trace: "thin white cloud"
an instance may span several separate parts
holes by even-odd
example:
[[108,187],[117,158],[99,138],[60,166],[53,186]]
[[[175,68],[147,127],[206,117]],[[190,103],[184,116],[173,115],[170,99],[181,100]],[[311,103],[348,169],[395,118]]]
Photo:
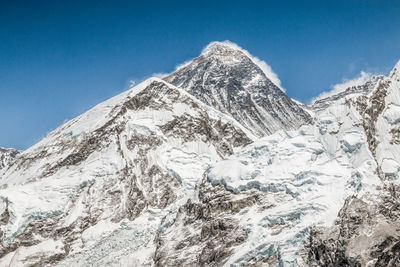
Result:
[[129,88],[131,88],[135,86],[136,85],[136,81],[131,79],[130,81],[129,79]]
[[150,76],[152,77],[156,77],[161,79],[169,75],[168,73],[154,73]]
[[352,79],[343,79],[341,83],[337,84],[331,86],[331,90],[322,93],[311,101],[312,102],[316,101],[316,100],[325,98],[338,94],[344,91],[348,88],[350,87],[362,85],[366,83],[373,75],[372,73],[361,71],[359,75],[356,77]]
[[126,84],[125,88],[127,88],[127,90],[131,89],[142,82],[152,77],[160,78],[161,79],[165,77],[170,74],[164,73],[153,73],[153,74],[149,76],[145,76],[140,78],[132,78],[127,81]]

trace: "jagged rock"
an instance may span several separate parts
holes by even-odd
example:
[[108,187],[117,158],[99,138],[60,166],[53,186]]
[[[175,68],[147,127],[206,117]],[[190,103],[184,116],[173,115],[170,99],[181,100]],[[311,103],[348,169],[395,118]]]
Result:
[[[311,266],[398,266],[400,263],[400,229],[398,228],[400,217],[400,201],[386,190],[382,194],[381,198],[377,200],[365,200],[354,197],[349,197],[338,215],[335,225],[327,229],[314,229],[311,233],[309,243],[307,247],[308,251],[308,259],[307,263]],[[399,190],[397,186],[396,193]]]
[[20,151],[13,149],[9,149],[1,148],[0,146],[0,171],[3,169],[7,168],[8,166],[20,152]]
[[242,198],[239,198],[227,190],[221,185],[214,188],[207,179],[204,179],[199,190],[199,202],[194,203],[189,199],[186,204],[179,208],[175,218],[170,222],[165,220],[162,224],[169,224],[165,231],[160,231],[156,239],[157,247],[154,258],[156,266],[221,266],[227,261],[228,257],[232,255],[236,247],[244,242],[247,238],[246,230],[241,226],[239,220],[235,216],[256,204],[260,204],[260,193],[256,191],[247,192]]

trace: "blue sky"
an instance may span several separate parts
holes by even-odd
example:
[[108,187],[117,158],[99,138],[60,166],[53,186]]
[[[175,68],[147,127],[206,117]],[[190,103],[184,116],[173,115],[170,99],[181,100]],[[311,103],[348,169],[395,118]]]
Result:
[[248,50],[251,54],[267,62],[278,75],[289,96],[304,102],[346,79],[357,77],[361,71],[375,73],[387,73],[400,58],[400,1],[278,1],[156,1],[39,1],[0,1],[0,146],[24,149],[35,143],[65,121],[78,115],[100,102],[127,89],[130,80],[139,81],[156,73],[170,72],[179,64],[198,55],[209,42],[229,40]]

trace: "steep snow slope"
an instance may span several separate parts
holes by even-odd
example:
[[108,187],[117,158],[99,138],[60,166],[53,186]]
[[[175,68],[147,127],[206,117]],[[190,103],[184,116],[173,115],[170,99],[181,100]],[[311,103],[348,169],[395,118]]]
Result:
[[187,93],[157,78],[153,78],[97,106],[80,116],[63,125],[34,146],[20,154],[17,160],[0,173],[1,200],[0,221],[2,241],[0,249],[0,265],[42,265],[58,263],[68,266],[101,266],[119,265],[128,262],[143,264],[152,259],[151,254],[155,249],[153,241],[162,218],[192,195],[207,166],[233,153],[235,149],[252,142],[245,129],[232,119],[206,106]]
[[393,179],[397,181],[400,176],[400,61],[399,61],[386,80],[383,89],[382,95],[385,99],[373,99],[374,95],[370,95],[371,106],[375,100],[375,102],[381,102],[380,104],[384,106],[382,111],[377,118],[375,126],[376,130],[376,137],[379,141],[376,148],[376,155],[377,161],[386,179]]
[[18,155],[19,151],[14,149],[10,149],[2,148],[0,146],[0,171],[8,166],[13,159]]
[[196,199],[190,200],[180,208],[176,216],[165,222],[171,226],[157,236],[156,264],[163,265],[169,263],[176,265],[207,265],[242,266],[246,265],[289,266],[399,266],[400,233],[398,229],[400,210],[398,196],[400,192],[399,177],[399,138],[400,114],[396,108],[400,102],[400,62],[387,77],[379,77],[357,88],[350,88],[341,94],[319,102],[313,107],[314,125],[305,125],[295,131],[281,131],[250,144],[230,157],[215,164],[206,172]]
[[[315,125],[306,125],[295,131],[281,131],[260,140],[242,149],[232,156],[213,165],[206,173],[198,195],[199,202],[188,202],[180,211],[172,223],[172,227],[158,237],[162,242],[156,251],[162,251],[159,263],[172,262],[177,265],[196,265],[205,263],[216,257],[218,265],[231,266],[241,266],[247,264],[270,264],[274,266],[291,266],[306,265],[302,252],[314,226],[331,226],[348,196],[370,194],[381,182],[374,172],[377,166],[373,156],[369,150],[366,134],[361,123],[362,117],[355,106],[349,105],[345,97],[332,103],[328,108],[315,112]],[[207,251],[212,247],[216,248],[212,253]],[[203,222],[211,220],[211,226]],[[203,242],[189,242],[198,239]],[[232,236],[231,230],[238,234]]]
[[291,99],[267,77],[265,72],[252,60],[247,52],[228,42],[213,42],[206,47],[200,56],[163,79],[187,91],[203,102],[231,116],[258,136],[268,135],[282,129],[295,129],[302,125],[310,122],[310,115]]
[[349,102],[349,105],[356,106],[362,116],[362,125],[366,134],[368,146],[376,166],[375,172],[381,181],[380,185],[368,195],[356,195],[348,198],[340,211],[334,225],[328,228],[317,228],[313,230],[309,243],[308,264],[312,266],[330,265],[341,266],[400,266],[400,231],[398,227],[400,220],[400,203],[399,199],[400,187],[400,115],[398,108],[400,104],[400,61],[388,76],[377,84],[375,89],[367,96],[361,96]]
[[400,102],[400,63],[398,63],[389,76],[378,80],[372,88],[368,88],[371,84],[361,86],[369,90],[357,90],[329,100],[327,105],[314,109],[314,125],[306,125],[295,131],[279,132],[264,138],[242,149],[232,156],[213,165],[206,173],[195,200],[190,200],[180,208],[176,216],[165,222],[171,226],[157,236],[156,264],[162,265],[171,262],[176,265],[207,265],[242,266],[248,264],[274,266],[400,266],[400,233],[398,226],[400,222],[399,181],[399,132],[400,120],[396,108]]

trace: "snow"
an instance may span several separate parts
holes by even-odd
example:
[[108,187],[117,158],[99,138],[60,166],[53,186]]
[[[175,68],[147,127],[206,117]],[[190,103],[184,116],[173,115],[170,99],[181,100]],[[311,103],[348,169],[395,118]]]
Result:
[[365,133],[361,126],[355,126],[360,119],[358,112],[353,108],[339,102],[322,111],[317,112],[315,125],[302,126],[299,130],[286,132],[282,131],[261,139],[239,151],[234,155],[213,165],[207,173],[207,177],[213,185],[222,184],[227,189],[237,194],[245,190],[253,189],[268,193],[272,207],[265,211],[261,212],[254,208],[241,215],[240,219],[242,226],[249,231],[248,241],[237,248],[234,255],[225,265],[244,263],[253,257],[262,257],[260,253],[280,253],[284,265],[295,266],[302,263],[298,253],[306,242],[308,233],[313,226],[328,226],[332,225],[347,196],[375,192],[380,181],[374,173],[375,163],[367,148]]
[[343,150],[346,152],[351,153],[353,153],[361,147],[365,142],[366,141],[363,135],[358,132],[351,132],[344,135],[341,141]]
[[61,253],[65,252],[63,250],[63,243],[59,240],[57,241],[50,239],[42,241],[38,244],[28,247],[22,246],[0,258],[0,266],[11,266],[20,267],[25,266],[29,263],[22,261],[30,258],[29,257],[33,258],[39,254],[44,255],[48,254],[50,256],[54,254]]
[[119,223],[113,223],[109,221],[101,221],[94,226],[83,232],[82,239],[82,243],[77,242],[72,248],[70,253],[65,260],[55,266],[142,266],[147,263],[155,248],[152,242],[162,217],[166,214],[161,212],[153,214],[149,213],[145,213],[137,219],[133,221],[124,220]]
[[398,177],[400,173],[400,166],[399,162],[398,162],[393,159],[383,159],[382,162],[382,166],[381,164],[382,169],[389,177],[398,178]]
[[386,120],[392,125],[400,123],[400,105],[390,104],[387,108],[383,115]]
[[386,108],[378,118],[376,124],[378,144],[376,150],[377,161],[381,166],[382,171],[386,174],[391,181],[400,182],[400,172],[398,168],[400,161],[400,145],[393,141],[393,136],[391,132],[398,132],[400,128],[400,61],[391,72],[388,78],[386,78],[383,82],[389,83],[389,87],[387,89],[387,94],[385,98]]
[[[23,232],[27,225],[36,219],[47,219],[64,214],[62,225],[67,227],[82,219],[93,209],[102,209],[97,223],[86,229],[74,244],[67,259],[60,265],[118,265],[123,262],[135,261],[140,265],[148,259],[155,249],[153,241],[161,220],[167,213],[175,210],[194,194],[195,189],[201,179],[206,168],[221,159],[214,146],[203,140],[186,141],[178,136],[165,136],[158,126],[164,124],[182,115],[197,117],[206,112],[210,118],[234,125],[245,132],[249,132],[232,118],[207,106],[184,91],[157,78],[151,78],[121,94],[96,106],[92,109],[58,128],[37,144],[22,153],[23,157],[36,159],[19,166],[14,166],[5,171],[0,182],[3,188],[0,192],[3,211],[5,207],[5,198],[9,200],[10,223],[2,227],[4,244],[10,243],[16,235]],[[145,153],[147,164],[158,166],[176,178],[182,184],[176,190],[177,199],[174,204],[161,211],[154,210],[141,216],[132,222],[124,221],[117,223],[109,221],[123,208],[124,199],[118,200],[111,210],[110,194],[106,189],[113,186],[122,191],[127,189],[118,186],[123,172],[127,165],[137,177],[143,177],[140,164],[134,164],[140,158],[139,149],[143,149],[145,145],[136,146],[131,150],[126,146],[129,138],[138,135],[155,137],[163,142]],[[43,177],[44,172],[74,152],[77,146],[94,131],[102,127],[116,116],[125,102],[144,90],[150,90],[149,85],[153,82],[160,82],[177,91],[185,102],[179,102],[167,97],[163,97],[164,104],[158,109],[145,108],[137,110],[129,110],[112,122],[114,127],[126,122],[124,130],[120,133],[113,133],[80,163],[61,167]],[[148,198],[146,181],[138,179],[137,185]],[[20,255],[26,255],[37,250],[25,252],[21,247]],[[47,243],[41,243],[42,249],[47,250]],[[10,254],[5,260],[11,260],[15,256]],[[121,192],[121,198],[126,197],[127,192]],[[47,151],[45,157],[40,156],[43,150]],[[195,109],[190,101],[199,105]]]

